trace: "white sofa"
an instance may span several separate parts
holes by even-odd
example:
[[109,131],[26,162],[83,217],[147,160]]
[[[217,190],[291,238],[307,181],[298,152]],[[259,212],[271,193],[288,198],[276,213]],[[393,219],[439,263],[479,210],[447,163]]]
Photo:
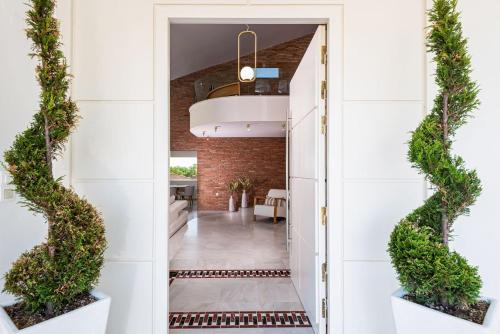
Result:
[[188,205],[188,202],[185,200],[175,200],[175,196],[171,196],[169,200],[169,226],[168,230],[169,236],[169,248],[168,252],[169,256],[169,261],[172,260],[181,247],[182,243],[183,237],[187,229],[186,225],[188,216],[188,211],[184,210]]
[[188,201],[184,200],[175,200],[175,196],[170,196],[169,207],[169,239],[176,232],[185,224],[186,224],[188,215],[188,211],[184,210],[188,205]]
[[[282,189],[270,189],[266,197],[260,196],[255,196],[254,201],[254,221],[256,220],[256,216],[272,217],[274,223],[277,223],[277,218],[279,217],[286,218],[286,199],[287,197],[286,190]],[[266,198],[271,198],[276,199],[273,201],[267,201],[272,203],[266,203]]]

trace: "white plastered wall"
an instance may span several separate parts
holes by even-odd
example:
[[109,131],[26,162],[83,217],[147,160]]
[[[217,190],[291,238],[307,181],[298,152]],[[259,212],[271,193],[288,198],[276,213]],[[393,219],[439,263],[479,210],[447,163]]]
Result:
[[[342,166],[330,174],[341,181],[330,189],[340,197],[329,198],[335,226],[333,253],[342,255],[331,270],[342,273],[343,282],[336,294],[334,317],[336,333],[355,334],[390,334],[394,332],[388,295],[398,286],[385,251],[388,235],[396,222],[422,201],[426,193],[422,179],[407,165],[405,143],[427,108],[433,90],[424,52],[425,0],[418,0],[311,0],[306,4],[317,6],[326,3],[343,4],[343,107],[336,123],[330,126],[331,139],[341,137],[331,147]],[[73,0],[62,19],[72,23],[70,37],[65,40],[70,45],[75,82],[72,95],[78,101],[83,119],[72,141],[71,180],[76,190],[90,199],[104,214],[110,243],[101,288],[113,297],[109,334],[153,333],[154,215],[154,119],[154,35],[153,4],[175,1],[133,0]],[[484,294],[500,298],[500,271],[495,256],[500,253],[500,218],[495,207],[500,197],[496,129],[500,119],[500,104],[496,98],[500,49],[493,36],[500,34],[500,24],[494,15],[500,10],[497,0],[462,0],[465,33],[469,36],[476,78],[481,82],[483,104],[475,119],[458,133],[456,148],[470,166],[477,167],[485,187],[483,195],[469,217],[458,222],[456,247],[479,266],[485,282]],[[9,147],[15,133],[25,127],[37,105],[37,90],[33,75],[34,64],[25,57],[30,47],[22,34],[24,6],[5,1],[0,4],[1,45],[9,45],[9,52],[0,53],[2,72],[0,95],[0,149]],[[19,252],[44,238],[44,225],[13,203],[0,203],[0,268],[3,272]],[[197,1],[176,1],[181,4],[239,4],[246,5],[299,3],[304,1],[285,0]]]

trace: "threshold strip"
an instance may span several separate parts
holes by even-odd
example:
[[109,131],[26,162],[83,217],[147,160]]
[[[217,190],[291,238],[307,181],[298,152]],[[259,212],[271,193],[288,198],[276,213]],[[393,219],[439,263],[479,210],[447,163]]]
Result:
[[189,329],[210,328],[214,329],[237,328],[296,328],[311,327],[311,324],[305,311],[225,311],[221,312],[170,312],[169,317],[169,329]]

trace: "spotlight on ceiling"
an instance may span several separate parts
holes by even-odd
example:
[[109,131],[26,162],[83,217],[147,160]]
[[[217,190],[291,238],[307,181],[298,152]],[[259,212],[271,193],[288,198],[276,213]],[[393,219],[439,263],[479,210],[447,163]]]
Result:
[[251,131],[251,126],[252,125],[248,124],[246,126],[247,131]]

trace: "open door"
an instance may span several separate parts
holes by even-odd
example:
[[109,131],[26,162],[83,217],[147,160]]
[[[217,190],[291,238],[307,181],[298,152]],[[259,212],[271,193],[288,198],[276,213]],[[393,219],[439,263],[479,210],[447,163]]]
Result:
[[290,264],[292,280],[316,333],[326,333],[327,298],[326,291],[326,247],[327,243],[326,222],[326,111],[326,26],[320,25],[317,30],[290,84],[289,139],[289,208]]

